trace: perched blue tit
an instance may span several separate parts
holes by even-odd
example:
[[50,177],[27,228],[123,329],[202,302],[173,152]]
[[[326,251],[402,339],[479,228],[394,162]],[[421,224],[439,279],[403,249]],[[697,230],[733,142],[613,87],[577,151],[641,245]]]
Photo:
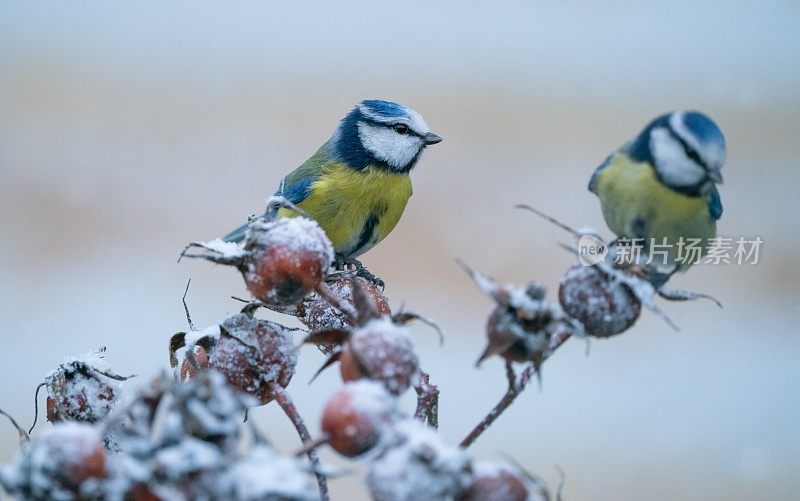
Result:
[[[329,140],[323,144],[315,154],[282,180],[276,194],[285,197],[317,221],[333,244],[338,264],[360,264],[354,259],[369,250],[386,237],[396,226],[412,193],[412,183],[409,175],[427,146],[439,143],[443,138],[430,131],[426,121],[415,111],[398,103],[381,100],[364,100],[343,118]],[[223,238],[228,241],[242,241],[249,227],[246,223]],[[277,208],[277,217],[296,217],[297,212],[289,208]],[[275,209],[267,207],[267,216]]]
[[[720,170],[725,160],[725,140],[719,128],[708,116],[696,111],[678,111],[656,118],[635,138],[610,155],[595,171],[589,183],[589,190],[599,197],[606,224],[620,239],[624,238],[639,241],[645,254],[652,246],[652,264],[667,277],[676,271],[684,271],[700,257],[686,252],[685,244],[699,241],[700,256],[704,255],[709,239],[716,237],[716,223],[723,211],[720,197],[716,185],[722,182]],[[656,257],[655,245],[661,246]]]

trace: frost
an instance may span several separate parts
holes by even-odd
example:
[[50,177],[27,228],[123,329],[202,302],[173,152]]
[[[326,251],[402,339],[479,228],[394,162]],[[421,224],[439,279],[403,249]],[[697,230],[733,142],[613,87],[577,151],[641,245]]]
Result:
[[465,489],[471,479],[471,460],[463,449],[445,445],[433,430],[416,421],[410,420],[397,424],[393,440],[373,462],[370,466],[366,481],[375,501],[428,501],[452,499]]
[[105,452],[99,431],[92,425],[72,422],[56,423],[28,445],[12,464],[4,468],[0,478],[5,489],[26,499],[72,500],[81,494],[87,497],[96,486],[96,482],[88,480],[103,478],[106,473]]
[[177,444],[163,448],[156,453],[152,460],[152,468],[159,476],[169,482],[179,481],[188,477],[204,471],[211,471],[222,468],[226,461],[219,449],[212,444],[192,437],[186,437]]
[[260,443],[254,447],[247,456],[236,462],[219,481],[227,487],[224,497],[228,499],[239,501],[252,501],[268,499],[283,499],[297,501],[309,501],[319,499],[317,492],[310,483],[308,473],[301,463],[293,457],[280,456],[272,449]]
[[251,224],[244,248],[248,250],[256,248],[266,248],[274,246],[284,249],[288,253],[296,255],[301,251],[317,253],[324,263],[332,263],[334,258],[334,248],[323,230],[316,221],[303,217],[292,217],[290,218],[283,218],[273,221],[255,221]]
[[129,379],[113,372],[109,369],[103,357],[105,347],[76,357],[69,357],[56,369],[46,376],[44,382],[48,398],[48,419],[52,421],[67,419],[85,422],[95,422],[106,416],[111,410],[121,393],[121,387],[115,382]]
[[[281,455],[272,449],[250,428],[245,428],[241,418],[253,400],[232,390],[222,375],[213,371],[201,373],[185,384],[165,375],[158,378],[127,402],[121,405],[101,423],[87,424],[70,422],[58,423],[28,444],[14,462],[0,471],[0,484],[12,494],[25,499],[43,500],[106,499],[114,500],[152,498],[186,501],[194,499],[228,499],[239,501],[274,499],[303,501],[318,499],[307,468],[295,457]],[[104,447],[104,439],[114,445],[109,450]]]
[[245,255],[245,251],[241,245],[235,242],[228,242],[218,238],[213,240],[205,242],[198,242],[198,245],[206,249],[216,253],[220,256],[224,258],[234,259],[243,257]]
[[384,316],[370,321],[353,333],[349,342],[351,348],[357,357],[359,362],[367,371],[366,377],[383,382],[391,393],[399,394],[406,390],[412,383],[412,378],[416,377],[419,361],[406,328],[395,324],[389,316]]
[[347,383],[343,390],[348,392],[351,396],[350,405],[354,412],[362,416],[372,419],[378,419],[382,416],[387,414],[391,416],[399,415],[396,399],[389,394],[381,383],[369,380],[360,380]]

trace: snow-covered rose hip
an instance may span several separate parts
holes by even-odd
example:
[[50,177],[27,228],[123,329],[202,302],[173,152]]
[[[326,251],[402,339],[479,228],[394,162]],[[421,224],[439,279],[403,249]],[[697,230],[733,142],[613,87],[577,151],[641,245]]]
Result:
[[550,499],[548,492],[544,487],[517,468],[503,463],[487,462],[476,462],[473,466],[473,476],[469,485],[455,500],[460,501],[545,501]]
[[30,442],[13,464],[1,473],[2,486],[23,499],[93,499],[88,480],[100,480],[108,475],[108,459],[105,447],[97,428],[85,423],[65,422],[58,423]]
[[621,333],[633,325],[640,315],[641,302],[627,285],[607,275],[596,266],[573,265],[561,278],[559,292],[559,301],[565,312],[582,323],[586,334],[598,337],[608,337]]
[[415,420],[406,420],[394,426],[392,435],[387,437],[381,453],[371,462],[365,482],[374,501],[409,501],[453,499],[467,487],[471,479],[471,460],[464,449],[445,445],[432,429]]
[[197,254],[189,254],[185,250],[182,256],[205,259],[213,262],[237,267],[242,274],[248,289],[255,298],[270,306],[281,307],[296,305],[324,282],[334,257],[332,244],[316,221],[302,217],[293,217],[267,221],[258,220],[251,223],[244,245],[218,240],[192,243],[188,248],[202,248],[204,252]]
[[[285,388],[293,377],[297,360],[296,349],[289,329],[277,323],[257,318],[247,311],[230,316],[220,324],[199,332],[183,333],[173,336],[171,343],[171,364],[181,380],[192,379],[198,370],[213,369],[223,374],[231,386],[256,398],[261,405],[273,400],[271,385],[276,384]],[[188,360],[190,352],[195,360]]]
[[344,347],[340,359],[340,370],[343,381],[350,381],[365,378],[381,382],[389,392],[398,396],[410,387],[418,373],[419,361],[406,328],[393,322],[392,317],[385,316],[370,321],[353,332]]
[[117,382],[128,378],[117,374],[110,370],[103,359],[104,348],[77,357],[70,358],[53,371],[47,375],[43,384],[47,393],[47,419],[52,422],[70,420],[94,423],[107,415],[114,404],[120,390]]
[[253,224],[243,249],[250,252],[251,258],[242,272],[249,291],[258,299],[267,304],[293,304],[299,302],[314,290],[324,281],[333,258],[333,247],[324,232],[315,221],[301,217],[285,218],[270,222]]
[[321,423],[321,428],[332,448],[344,456],[353,457],[359,456],[374,448],[397,413],[395,401],[379,383],[368,381],[358,381],[346,385],[331,397],[324,408]]

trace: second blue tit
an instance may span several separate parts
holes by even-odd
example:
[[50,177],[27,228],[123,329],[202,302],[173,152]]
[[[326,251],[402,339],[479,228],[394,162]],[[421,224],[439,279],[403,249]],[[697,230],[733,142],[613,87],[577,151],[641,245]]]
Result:
[[[339,263],[358,263],[353,259],[367,251],[386,237],[397,224],[412,193],[412,186],[409,173],[415,166],[426,147],[441,141],[441,137],[431,132],[425,120],[415,111],[398,103],[381,100],[364,100],[344,117],[328,141],[323,144],[314,155],[283,179],[276,194],[284,197],[302,209],[318,222],[332,242]],[[226,236],[225,241],[242,241],[249,225],[243,225]],[[277,217],[296,217],[296,210],[281,208],[277,210]],[[267,208],[267,214],[275,210]]]
[[720,172],[725,160],[726,152],[725,139],[718,126],[706,115],[696,111],[678,111],[655,118],[634,138],[608,157],[595,171],[589,183],[589,190],[599,197],[606,225],[619,237],[640,242],[646,254],[653,243],[661,246],[657,257],[653,251],[652,264],[667,277],[676,271],[686,271],[699,257],[687,252],[685,244],[693,242],[702,249],[700,255],[704,254],[710,239],[716,237],[716,221],[721,217],[723,209],[717,185],[723,181]]

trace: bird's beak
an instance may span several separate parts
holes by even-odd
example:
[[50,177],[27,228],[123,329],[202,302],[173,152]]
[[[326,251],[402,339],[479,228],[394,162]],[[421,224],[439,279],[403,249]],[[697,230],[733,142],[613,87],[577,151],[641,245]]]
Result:
[[722,176],[719,170],[717,169],[709,169],[707,173],[708,178],[715,183],[720,184],[722,184],[723,180]]
[[430,132],[428,132],[423,136],[423,140],[425,145],[431,145],[436,144],[442,141],[444,139],[443,138],[434,133]]

